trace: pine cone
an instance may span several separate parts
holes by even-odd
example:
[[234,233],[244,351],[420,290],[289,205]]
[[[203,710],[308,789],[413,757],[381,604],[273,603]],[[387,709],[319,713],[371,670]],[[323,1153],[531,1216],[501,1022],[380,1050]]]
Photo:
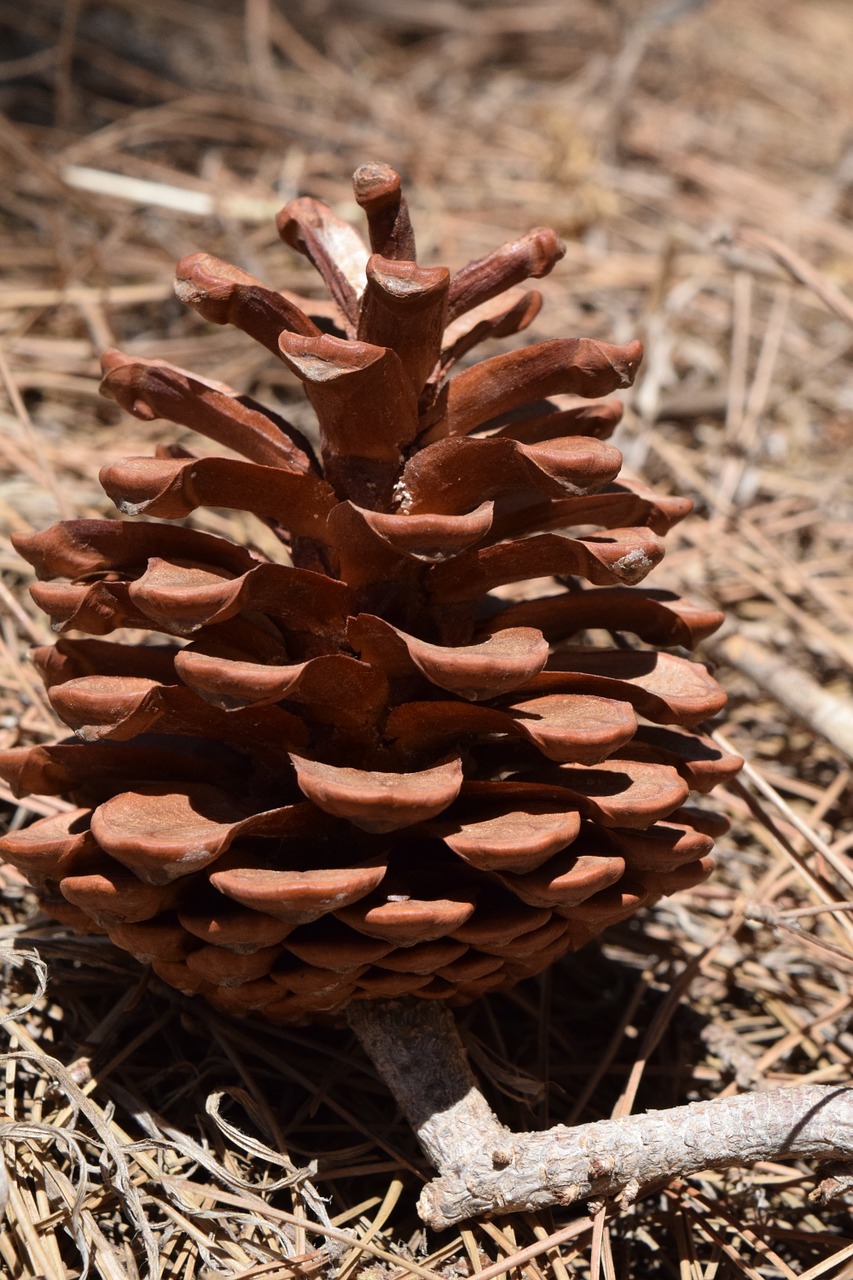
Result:
[[[203,253],[178,265],[177,295],[212,323],[237,325],[278,356],[303,384],[319,423],[319,451],[285,419],[244,395],[165,363],[106,353],[103,392],[138,417],[182,424],[240,455],[193,456],[177,446],[105,466],[100,481],[121,512],[159,521],[76,520],[15,541],[40,578],[32,593],[61,637],[34,655],[53,706],[78,740],[0,752],[0,771],[18,793],[66,794],[79,807],[5,836],[0,851],[30,878],[48,912],[79,929],[102,931],[182,991],[201,993],[222,1009],[289,1022],[360,999],[407,994],[464,1001],[537,972],[642,905],[706,877],[719,818],[684,806],[690,791],[705,792],[740,766],[691,730],[726,701],[705,667],[666,650],[694,645],[722,620],[668,593],[635,587],[663,555],[659,539],[691,506],[617,477],[622,457],[605,440],[620,416],[618,402],[560,408],[547,398],[564,393],[593,400],[632,383],[642,347],[566,338],[525,346],[447,375],[479,342],[521,332],[539,311],[541,296],[515,287],[550,271],[565,251],[553,231],[538,229],[455,274],[419,265],[399,178],[387,165],[367,164],[353,178],[373,250],[319,201],[297,198],[280,213],[279,234],[321,272],[335,305],[298,301]],[[182,523],[204,505],[252,513],[281,540],[280,561]],[[99,638],[125,627],[164,634],[167,643]]]

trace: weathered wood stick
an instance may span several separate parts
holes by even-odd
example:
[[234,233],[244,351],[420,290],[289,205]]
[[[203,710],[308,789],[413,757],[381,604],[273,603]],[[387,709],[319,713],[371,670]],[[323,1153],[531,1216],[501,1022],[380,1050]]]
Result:
[[853,1163],[853,1087],[812,1085],[758,1092],[569,1128],[559,1125],[543,1132],[513,1133],[498,1121],[479,1089],[450,1010],[436,1002],[410,999],[385,1002],[364,1001],[350,1006],[347,1016],[365,1049],[414,1128],[423,1150],[440,1175],[423,1189],[418,1206],[422,1218],[431,1228],[442,1229],[469,1218],[618,1197],[628,1204],[645,1187],[708,1169],[791,1157]]

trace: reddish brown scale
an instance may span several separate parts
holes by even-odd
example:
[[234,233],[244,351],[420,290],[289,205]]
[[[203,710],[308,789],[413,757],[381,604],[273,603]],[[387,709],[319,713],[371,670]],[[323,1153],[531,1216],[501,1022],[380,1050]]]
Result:
[[[620,404],[598,400],[634,380],[642,349],[572,337],[531,344],[455,370],[477,345],[523,331],[540,309],[541,295],[517,287],[552,270],[565,250],[554,233],[540,228],[455,273],[420,263],[398,174],[377,162],[356,171],[354,193],[368,220],[369,246],[322,202],[300,197],[278,216],[281,238],[316,265],[333,299],[319,304],[282,293],[203,253],[178,264],[176,292],[209,323],[238,325],[296,373],[317,416],[318,449],[277,413],[233,389],[162,362],[106,352],[103,391],[138,419],[165,418],[214,442],[208,457],[166,446],[153,458],[111,459],[101,481],[121,512],[153,520],[72,520],[15,541],[40,578],[32,593],[62,636],[34,656],[53,705],[79,741],[0,751],[0,773],[17,794],[66,795],[75,808],[4,837],[0,852],[32,881],[46,909],[70,927],[104,933],[170,983],[227,1011],[287,1022],[340,1011],[349,1001],[404,996],[465,1001],[538,972],[632,911],[707,875],[719,818],[684,802],[732,776],[740,764],[696,730],[725,700],[705,666],[665,650],[691,648],[720,625],[720,615],[640,583],[664,554],[660,539],[691,505],[618,476],[622,457],[605,440],[620,417]],[[280,564],[190,526],[203,506],[237,509],[269,524],[287,547]],[[154,643],[120,642],[111,634],[128,626],[149,632]]]

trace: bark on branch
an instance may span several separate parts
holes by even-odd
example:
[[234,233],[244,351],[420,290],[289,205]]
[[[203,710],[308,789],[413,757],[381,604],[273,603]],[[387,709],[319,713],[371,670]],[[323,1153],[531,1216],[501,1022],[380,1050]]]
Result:
[[366,1001],[351,1005],[348,1016],[365,1049],[414,1128],[423,1150],[440,1175],[422,1191],[418,1206],[422,1219],[433,1229],[442,1229],[469,1218],[569,1204],[577,1200],[621,1197],[627,1204],[645,1187],[702,1170],[790,1157],[853,1163],[853,1088],[814,1085],[760,1092],[575,1127],[558,1126],[542,1132],[512,1133],[498,1121],[479,1089],[450,1011],[439,1003],[412,999],[387,1002]]

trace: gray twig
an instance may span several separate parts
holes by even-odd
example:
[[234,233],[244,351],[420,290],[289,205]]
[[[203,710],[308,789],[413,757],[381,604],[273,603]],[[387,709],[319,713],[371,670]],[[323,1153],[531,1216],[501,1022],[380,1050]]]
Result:
[[451,1013],[440,1004],[413,999],[389,1002],[364,1001],[350,1006],[349,1020],[378,1071],[395,1096],[439,1176],[423,1189],[418,1209],[426,1224],[438,1230],[472,1217],[536,1210],[586,1199],[618,1198],[629,1204],[646,1187],[703,1170],[791,1157],[853,1163],[853,1088],[812,1085],[758,1092],[569,1128],[561,1125],[541,1132],[513,1133],[500,1123],[479,1090]]

